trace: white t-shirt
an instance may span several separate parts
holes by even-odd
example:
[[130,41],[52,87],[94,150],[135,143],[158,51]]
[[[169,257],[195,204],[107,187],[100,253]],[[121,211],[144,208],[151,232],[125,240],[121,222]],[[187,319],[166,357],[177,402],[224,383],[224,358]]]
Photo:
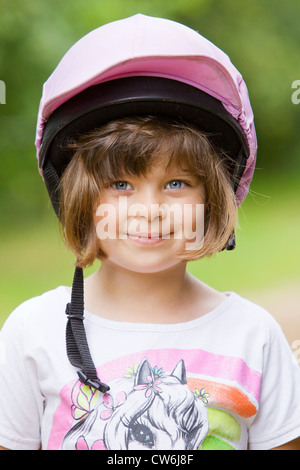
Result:
[[300,375],[299,368],[279,326],[265,310],[233,293],[228,293],[225,301],[210,313],[191,321],[178,324],[155,324],[116,322],[85,312],[85,327],[91,354],[101,380],[111,387],[105,395],[80,383],[74,367],[69,363],[65,350],[66,303],[70,301],[69,289],[61,287],[25,302],[10,315],[0,333],[0,445],[12,449],[89,449],[94,450],[143,449],[186,450],[209,449],[270,449],[300,436]]

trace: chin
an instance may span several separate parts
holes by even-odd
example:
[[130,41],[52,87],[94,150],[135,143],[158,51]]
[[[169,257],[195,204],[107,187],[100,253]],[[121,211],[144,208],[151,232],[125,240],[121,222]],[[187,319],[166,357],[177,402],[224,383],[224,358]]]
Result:
[[148,262],[138,263],[130,262],[126,263],[111,258],[110,261],[122,268],[132,272],[143,274],[159,273],[165,271],[174,267],[182,263],[182,260],[174,259],[159,263],[152,263]]

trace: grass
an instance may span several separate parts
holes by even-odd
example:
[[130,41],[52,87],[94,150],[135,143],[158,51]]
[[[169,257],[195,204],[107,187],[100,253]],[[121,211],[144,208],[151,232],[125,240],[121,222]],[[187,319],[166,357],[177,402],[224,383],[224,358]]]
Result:
[[[239,212],[239,229],[237,233],[237,247],[235,251],[219,253],[212,258],[189,263],[188,268],[190,272],[203,281],[221,291],[234,290],[243,295],[245,292],[263,290],[271,287],[280,288],[281,284],[300,280],[299,264],[300,256],[300,246],[299,242],[300,228],[299,205],[300,200],[297,177],[271,177],[267,183],[258,176],[253,183],[251,192]],[[15,230],[5,230],[1,237],[0,252],[2,267],[2,279],[0,285],[0,327],[11,311],[24,300],[60,285],[70,285],[72,281],[74,256],[66,250],[62,241],[55,217],[50,210],[43,219],[33,225],[23,223]],[[97,265],[87,270],[86,275],[96,269]]]

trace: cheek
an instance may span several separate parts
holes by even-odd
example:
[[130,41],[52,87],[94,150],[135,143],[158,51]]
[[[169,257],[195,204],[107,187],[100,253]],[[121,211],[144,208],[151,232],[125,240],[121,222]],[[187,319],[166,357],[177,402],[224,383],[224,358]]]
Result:
[[184,205],[183,214],[183,239],[185,243],[184,249],[187,251],[192,250],[199,250],[203,246],[204,238],[204,232],[205,210],[205,204],[201,202],[194,202],[196,201],[188,203]]
[[189,214],[189,218],[191,221],[194,232],[195,231],[199,229],[202,230],[204,226],[204,219],[205,209],[207,198],[207,194],[205,186],[203,185],[195,191],[193,199],[191,202],[192,209]]
[[96,209],[94,218],[94,222],[97,236],[100,241],[103,240],[111,239],[113,240],[117,238],[119,231],[119,214],[118,205],[106,202],[102,202]]
[[205,205],[201,203],[202,204],[198,203],[199,204],[194,205],[191,211],[191,213],[188,219],[190,220],[190,225],[192,229],[194,232],[203,231],[204,229],[205,208]]
[[204,222],[205,203],[203,199],[198,197],[197,199],[193,198],[188,199],[178,206],[178,210],[176,212],[176,216],[174,220],[177,227],[180,227],[181,224],[185,229],[197,230],[198,226],[202,227]]

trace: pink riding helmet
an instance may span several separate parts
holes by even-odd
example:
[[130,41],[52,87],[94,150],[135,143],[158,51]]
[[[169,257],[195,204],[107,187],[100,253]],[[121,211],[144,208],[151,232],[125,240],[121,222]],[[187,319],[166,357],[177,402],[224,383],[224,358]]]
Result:
[[[80,39],[65,55],[44,85],[38,116],[36,136],[36,145],[40,168],[51,196],[62,172],[71,157],[61,150],[63,142],[114,118],[137,114],[161,114],[192,121],[207,131],[216,135],[216,144],[228,153],[237,163],[234,176],[239,181],[235,188],[238,205],[242,202],[247,194],[255,166],[257,143],[252,111],[246,86],[241,75],[225,53],[195,31],[174,21],[137,14],[131,17],[101,26]],[[46,168],[49,161],[51,165],[50,177]]]

